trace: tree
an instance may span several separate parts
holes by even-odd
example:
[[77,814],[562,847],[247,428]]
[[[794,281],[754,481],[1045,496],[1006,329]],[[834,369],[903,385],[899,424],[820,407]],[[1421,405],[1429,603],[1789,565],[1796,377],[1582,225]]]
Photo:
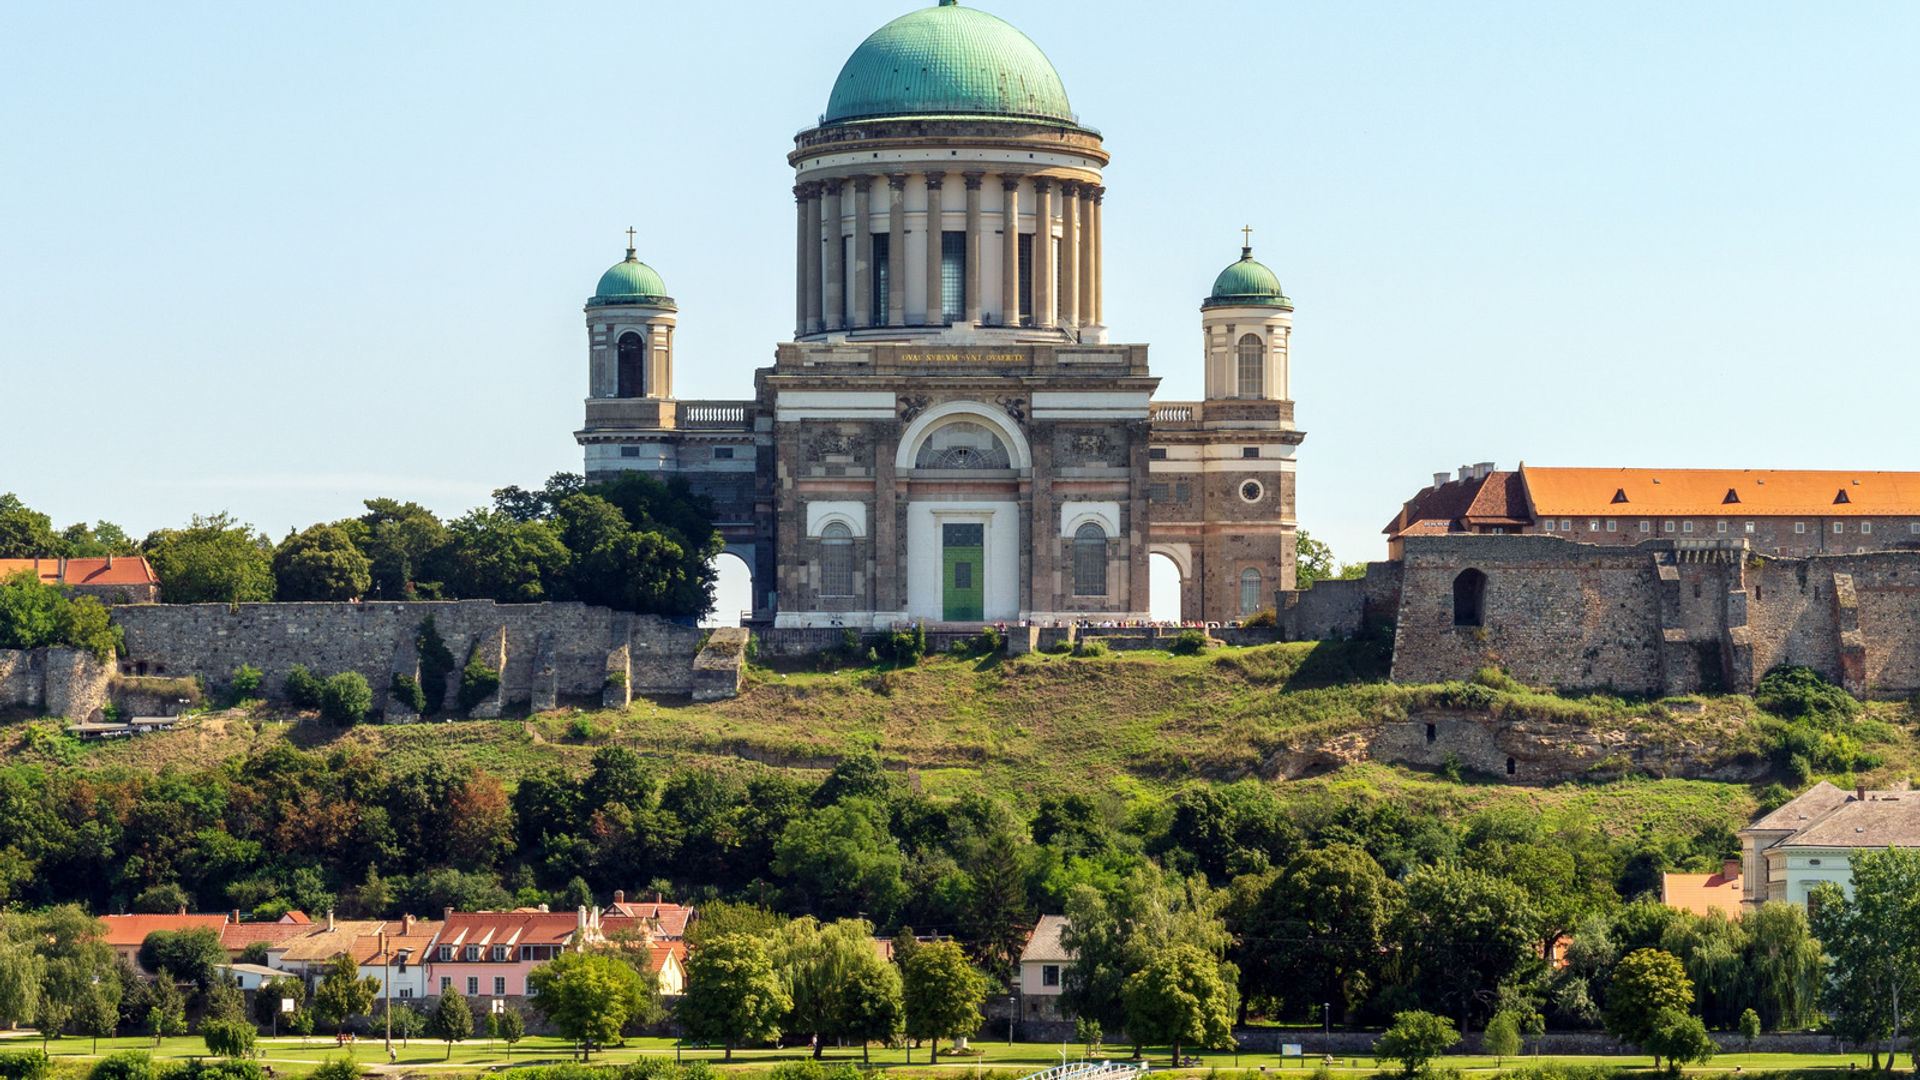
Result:
[[30,1023],[39,1015],[45,962],[31,946],[30,926],[22,916],[5,915],[5,934],[0,936],[0,1017],[14,1024]]
[[1414,973],[1414,984],[1424,1000],[1448,1007],[1467,1021],[1476,1013],[1489,1014],[1500,986],[1512,980],[1524,965],[1540,963],[1532,949],[1535,915],[1523,891],[1515,884],[1449,861],[1417,869],[1404,880],[1405,903],[1396,922],[1396,936]]
[[30,649],[54,645],[86,650],[103,662],[113,657],[123,644],[123,629],[111,623],[107,610],[93,597],[70,597],[64,588],[42,583],[31,569],[21,569],[0,581],[0,648]]
[[1906,1020],[1920,991],[1920,849],[1892,848],[1854,853],[1852,857],[1852,897],[1830,882],[1816,886],[1808,901],[1811,930],[1832,961],[1822,1003],[1831,1030],[1847,1044],[1870,1047],[1878,1070],[1880,1042],[1912,1029]]
[[365,596],[371,582],[369,561],[341,528],[333,525],[317,524],[298,534],[290,533],[273,554],[272,563],[279,599],[283,601],[341,601]]
[[319,1022],[337,1030],[347,1017],[368,1014],[381,988],[380,979],[374,976],[359,977],[357,964],[351,956],[342,954],[334,957],[325,964],[324,974],[314,988],[313,1009]]
[[440,582],[419,580],[438,571],[439,556],[447,541],[446,528],[432,513],[416,503],[381,498],[364,501],[368,512],[353,523],[360,528],[348,531],[369,562],[372,596],[379,599],[407,600],[423,593],[437,594]]
[[1717,1051],[1717,1046],[1709,1035],[1702,1019],[1684,1011],[1668,1009],[1658,1013],[1654,1019],[1652,1029],[1642,1047],[1655,1056],[1657,1070],[1659,1058],[1665,1057],[1676,1075],[1683,1064],[1710,1060]]
[[186,529],[155,531],[142,542],[142,550],[162,584],[162,598],[169,603],[241,602],[274,600],[275,584],[270,540],[223,512],[209,516],[195,515]]
[[1606,1030],[1621,1040],[1641,1047],[1654,1055],[1657,1069],[1662,1052],[1653,1048],[1667,1013],[1687,1014],[1694,1004],[1694,989],[1681,961],[1670,953],[1652,949],[1641,949],[1628,954],[1617,965],[1608,988],[1604,1015]]
[[1826,976],[1827,962],[1819,941],[1813,936],[1805,908],[1783,901],[1771,901],[1748,913],[1740,920],[1748,935],[1747,951],[1748,979],[1763,1026],[1777,1030],[1810,1027],[1818,1013],[1819,993]]
[[244,1023],[246,1019],[244,998],[237,979],[223,970],[203,992],[202,1020],[222,1020]]
[[906,1034],[916,1039],[927,1039],[930,1044],[930,1062],[936,1058],[939,1038],[963,1038],[974,1033],[983,1021],[979,1008],[987,993],[986,979],[967,962],[958,945],[950,941],[939,941],[918,948],[903,970],[903,1001]]
[[158,972],[163,969],[203,989],[211,985],[228,961],[228,953],[217,932],[207,927],[193,927],[180,931],[154,931],[145,937],[137,954],[138,965],[147,971]]
[[1404,1075],[1411,1077],[1423,1072],[1430,1061],[1460,1041],[1458,1031],[1450,1020],[1422,1010],[1410,1010],[1396,1014],[1392,1025],[1376,1040],[1374,1052],[1377,1059],[1401,1062]]
[[489,1019],[492,1026],[491,1034],[506,1043],[509,1057],[515,1044],[525,1037],[525,1022],[520,1012],[516,1009],[509,1007],[500,1012],[489,1014]]
[[307,1041],[315,1029],[314,1015],[311,1009],[303,1008],[295,1011],[291,1016],[288,1023],[290,1030],[301,1036],[303,1046],[307,1045]]
[[733,1048],[742,1041],[766,1039],[778,1034],[780,1018],[790,1009],[793,1002],[781,985],[763,945],[757,939],[741,934],[722,934],[706,940],[690,954],[687,964],[685,992],[677,1012],[686,1033],[692,1038],[725,1044],[724,1060],[730,1061]]
[[184,1034],[187,1029],[184,999],[172,974],[163,969],[156,973],[151,989],[145,1025],[157,1044],[165,1037]]
[[1222,963],[1192,945],[1176,945],[1160,951],[1145,967],[1128,978],[1123,992],[1129,1037],[1139,1043],[1170,1043],[1175,1068],[1179,1066],[1181,1045],[1198,1045],[1210,1048],[1228,1048],[1234,1044],[1231,1030],[1239,999],[1232,982],[1222,976]]
[[259,1026],[277,1026],[281,1012],[282,999],[290,999],[294,1002],[296,1011],[304,1004],[306,997],[306,987],[303,980],[284,976],[266,980],[256,991],[253,1001],[253,1018]]
[[117,981],[105,979],[89,986],[89,991],[76,1008],[72,1018],[77,1033],[91,1037],[93,1041],[93,1052],[97,1054],[99,1037],[111,1037],[115,1032],[119,1017],[117,996],[119,992]]
[[586,1052],[615,1040],[628,1022],[645,1011],[657,992],[632,966],[612,956],[596,952],[566,952],[529,974],[528,981],[533,1007],[548,1019],[562,1035],[581,1044]]
[[220,1019],[210,1019],[202,1022],[201,1034],[209,1053],[227,1058],[240,1058],[249,1056],[253,1049],[256,1035],[255,1028],[243,1021]]
[[372,708],[371,690],[364,676],[355,671],[339,672],[327,678],[321,686],[320,706],[323,717],[337,724],[348,725],[358,724]]
[[1022,853],[1030,848],[1025,834],[1010,821],[996,821],[990,830],[965,844],[965,866],[972,886],[963,914],[963,925],[984,968],[1000,981],[1010,981],[1017,971],[1019,956],[1033,925],[1033,913],[1028,900]]
[[546,601],[562,582],[570,556],[552,525],[542,521],[516,521],[496,511],[476,510],[448,524],[447,585],[456,597],[515,603]]
[[771,938],[768,955],[791,1002],[782,1030],[815,1034],[814,1057],[819,1058],[828,1040],[835,1037],[886,1038],[897,1028],[900,1011],[900,983],[898,974],[876,956],[871,944],[872,927],[863,920],[844,920],[824,926],[808,916],[785,923]]
[[1501,1010],[1489,1021],[1482,1034],[1481,1047],[1483,1053],[1493,1054],[1497,1059],[1497,1067],[1503,1067],[1505,1057],[1518,1055],[1521,1048],[1521,1016],[1512,1010]]
[[1317,581],[1334,577],[1336,564],[1330,546],[1314,538],[1305,530],[1298,530],[1296,534],[1296,587],[1304,590]]
[[1308,988],[1319,1002],[1341,1003],[1344,1012],[1365,1001],[1378,981],[1387,943],[1387,933],[1401,906],[1400,889],[1364,849],[1337,841],[1302,853],[1291,860],[1261,895],[1248,921],[1246,947],[1249,986],[1273,996],[1295,996],[1300,988]]
[[899,967],[881,960],[870,948],[844,972],[842,988],[841,1034],[860,1042],[864,1061],[869,1061],[868,1046],[871,1042],[888,1042],[903,1029],[903,985]]
[[401,1039],[403,1047],[408,1046],[412,1037],[416,1037],[426,1032],[429,1019],[417,1010],[405,1004],[389,1003],[388,1020],[392,1035]]
[[452,1043],[469,1038],[473,1032],[473,1018],[467,1000],[457,989],[450,985],[444,989],[428,1022],[428,1033],[447,1043],[446,1060],[450,1060]]
[[1747,1053],[1752,1054],[1756,1042],[1762,1033],[1762,1022],[1757,1012],[1751,1008],[1743,1010],[1738,1022],[1738,1029],[1746,1044]]
[[882,920],[893,912],[907,893],[901,876],[906,864],[898,845],[888,831],[885,811],[880,805],[866,799],[849,798],[798,817],[789,823],[774,846],[773,872],[791,879],[801,898],[816,907],[847,916],[863,910]]
[[13,492],[0,494],[0,558],[57,558],[70,555],[69,544],[53,530],[50,516],[32,510],[24,505]]

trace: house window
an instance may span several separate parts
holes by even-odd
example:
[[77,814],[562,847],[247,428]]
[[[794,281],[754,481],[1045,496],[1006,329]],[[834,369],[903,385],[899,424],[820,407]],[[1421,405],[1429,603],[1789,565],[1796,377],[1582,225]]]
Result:
[[1606,532],[1613,533],[1617,531],[1617,519],[1608,519],[1606,523]]
[[1041,981],[1043,986],[1050,987],[1058,987],[1060,983],[1060,967],[1056,965],[1043,965],[1041,971]]
[[1682,523],[1682,532],[1684,533],[1691,534],[1694,530],[1694,523],[1691,521],[1686,521]]
[[1543,531],[1550,533],[1554,531],[1554,521],[1551,519],[1547,519],[1542,522]]
[[967,300],[965,294],[966,270],[966,233],[958,231],[941,233],[941,319],[949,325],[964,320]]
[[492,951],[492,960],[496,962],[507,962],[510,958],[510,951],[508,947],[504,946],[495,946]]
[[1246,568],[1241,575],[1241,615],[1252,615],[1260,609],[1262,596],[1262,576],[1256,568]]
[[1728,530],[1728,523],[1725,521],[1718,521],[1716,524],[1716,533],[1721,534],[1725,534]]
[[1910,534],[1920,534],[1920,522],[1910,522],[1909,529]]
[[1804,534],[1805,530],[1805,522],[1796,522],[1794,525],[1794,534]]
[[438,959],[442,962],[451,962],[454,957],[454,951],[452,946],[446,945],[441,945],[438,950]]
[[1750,535],[1755,533],[1755,523],[1750,521],[1744,523],[1744,529],[1745,533]]
[[638,446],[624,445],[619,448],[621,458],[636,458],[640,456],[640,449]]
[[646,347],[644,339],[640,334],[630,331],[621,335],[617,344],[617,379],[616,396],[622,398],[636,398],[645,396],[644,376]]
[[1264,347],[1260,337],[1255,334],[1245,334],[1237,342],[1238,396],[1242,398],[1258,398],[1263,395]]
[[872,292],[870,303],[874,325],[881,326],[888,325],[890,318],[889,306],[891,269],[890,262],[890,233],[874,233],[871,238],[872,246]]
[[1560,527],[1561,531],[1566,532],[1572,531],[1572,524],[1570,519],[1560,519]]
[[1865,521],[1860,523],[1859,530],[1862,535],[1871,534],[1872,530],[1871,522]]
[[439,985],[441,994],[444,995],[450,991],[452,984],[452,979],[449,977],[440,977]]
[[824,596],[853,596],[853,542],[849,527],[841,522],[831,522],[822,530],[822,558],[821,591]]
[[1255,459],[1260,456],[1258,447],[1242,447],[1242,457],[1245,459]]
[[1676,523],[1670,520],[1663,523],[1663,531],[1667,533],[1672,533],[1676,531]]
[[1651,531],[1651,522],[1644,520],[1639,522],[1638,531],[1643,534],[1650,533]]
[[1149,449],[1149,460],[1165,460],[1167,457],[1167,450],[1163,447],[1154,447]]
[[1073,543],[1074,596],[1098,597],[1107,595],[1107,536],[1100,524],[1089,522],[1082,525],[1076,530]]
[[477,976],[469,976],[466,981],[466,992],[467,996],[477,996],[479,993],[479,980]]
[[1836,521],[1833,524],[1833,532],[1836,534],[1842,534],[1845,530],[1844,522]]
[[398,996],[402,1000],[409,1000],[413,997],[412,987],[400,987]]
[[463,958],[467,962],[478,962],[481,958],[481,950],[479,946],[475,945],[470,945],[465,948]]
[[715,460],[732,460],[735,455],[735,447],[714,447],[712,451],[712,458]]
[[493,996],[500,997],[506,995],[506,977],[495,977],[493,981]]
[[1453,621],[1455,626],[1483,626],[1483,612],[1486,576],[1476,569],[1469,568],[1457,576],[1453,584]]

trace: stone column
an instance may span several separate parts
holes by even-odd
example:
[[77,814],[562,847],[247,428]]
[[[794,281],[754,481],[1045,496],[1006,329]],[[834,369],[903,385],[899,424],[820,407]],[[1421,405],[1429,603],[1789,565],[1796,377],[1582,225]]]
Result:
[[822,292],[820,246],[821,227],[821,192],[819,183],[808,183],[806,187],[806,250],[802,256],[805,269],[806,287],[806,334],[818,333],[822,326]]
[[1055,263],[1052,235],[1052,212],[1051,181],[1037,176],[1034,181],[1036,196],[1036,225],[1032,247],[1033,313],[1033,325],[1037,327],[1052,327],[1055,323],[1056,306],[1053,275]]
[[793,192],[796,203],[796,255],[795,270],[796,312],[795,337],[803,336],[806,332],[807,308],[806,259],[808,249],[807,238],[807,211],[804,185],[794,185]]
[[1080,288],[1080,231],[1079,224],[1080,184],[1065,181],[1061,187],[1063,234],[1061,241],[1061,268],[1059,278],[1059,320],[1062,325],[1078,325]]
[[861,176],[854,179],[854,236],[853,326],[857,328],[872,326],[871,300],[872,296],[871,278],[873,253],[870,226],[872,177]]
[[1003,174],[1001,185],[1003,189],[1002,234],[1003,273],[1000,323],[1010,327],[1020,326],[1020,302],[1018,264],[1019,206],[1017,177]]
[[981,222],[980,191],[983,174],[979,172],[964,173],[966,218],[965,279],[965,319],[969,325],[977,325],[981,322],[982,304],[980,290],[983,241]]
[[1095,325],[1104,325],[1103,302],[1103,290],[1104,284],[1103,261],[1102,207],[1104,196],[1104,186],[1096,186],[1093,199],[1093,226],[1092,231],[1093,241],[1093,287],[1092,291],[1093,301],[1092,317]]
[[825,286],[823,290],[824,326],[828,331],[843,330],[845,307],[843,297],[845,285],[844,258],[842,181],[836,179],[826,182],[823,218],[825,233]]
[[924,324],[936,326],[944,323],[944,308],[942,282],[942,243],[943,239],[942,204],[942,190],[945,173],[928,172],[926,176],[926,236],[927,248],[925,261],[927,309]]
[[1095,231],[1094,202],[1097,185],[1082,185],[1080,202],[1078,311],[1077,320],[1080,326],[1089,326],[1095,324],[1094,309],[1095,279],[1097,275],[1095,247]]
[[907,178],[905,174],[893,174],[888,176],[889,190],[890,237],[889,254],[889,296],[888,325],[898,327],[905,326],[906,281],[904,262],[905,243],[904,190]]

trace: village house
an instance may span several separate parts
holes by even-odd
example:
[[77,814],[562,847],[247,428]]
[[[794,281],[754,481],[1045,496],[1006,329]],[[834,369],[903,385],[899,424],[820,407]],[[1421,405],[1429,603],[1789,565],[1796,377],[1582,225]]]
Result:
[[327,965],[337,956],[350,956],[358,966],[372,950],[370,943],[386,923],[375,920],[338,920],[329,911],[323,924],[313,924],[302,933],[268,945],[268,966],[301,979],[311,986],[324,976]]
[[92,596],[103,604],[156,603],[159,599],[160,583],[147,561],[141,556],[109,556],[100,557],[68,558],[0,558],[0,580],[4,580],[23,570],[31,570],[43,584],[62,586],[77,595]]
[[1075,958],[1062,942],[1062,933],[1071,925],[1065,916],[1041,915],[1020,957],[1019,991],[1025,1003],[1022,1013],[1025,1020],[1052,1021],[1066,1019],[1060,1003],[1065,971],[1071,967]]
[[190,914],[183,911],[172,914],[132,914],[103,916],[101,920],[106,929],[105,941],[118,958],[131,963],[140,974],[150,976],[155,974],[140,967],[137,957],[141,946],[149,935],[158,931],[178,932],[201,927],[220,935],[228,921],[227,914]]
[[1749,910],[1769,901],[1785,901],[1804,907],[1815,885],[1832,881],[1850,894],[1852,874],[1850,858],[1853,851],[1920,846],[1920,793],[1909,791],[1870,791],[1861,785],[1850,793],[1824,780],[1740,831],[1743,851],[1742,905]]
[[1744,888],[1740,859],[1727,859],[1720,870],[1710,874],[1665,873],[1662,880],[1662,902],[1671,907],[1704,917],[1715,908],[1730,917],[1737,918],[1741,915]]
[[661,940],[676,941],[683,940],[689,924],[699,918],[696,909],[684,905],[662,902],[658,896],[652,901],[628,902],[624,890],[616,890],[613,895],[613,902],[602,911],[606,932],[610,935],[615,933],[615,919],[637,919],[652,924],[651,936]]
[[276,920],[263,922],[243,922],[240,911],[231,912],[227,922],[220,928],[221,940],[233,960],[239,962],[250,947],[258,945],[264,948],[308,932],[313,926],[312,920],[300,911],[289,911]]
[[380,984],[379,997],[400,1001],[410,1001],[427,997],[437,992],[431,978],[430,952],[433,940],[443,929],[443,923],[416,919],[409,914],[398,920],[389,920],[367,940],[356,943],[354,953],[359,962],[359,976],[372,978]]
[[581,907],[574,914],[525,909],[506,912],[458,912],[447,908],[439,931],[430,942],[431,992],[437,996],[451,987],[469,998],[482,997],[520,999],[529,995],[527,976],[538,967],[558,957],[564,951],[604,940],[599,911]]

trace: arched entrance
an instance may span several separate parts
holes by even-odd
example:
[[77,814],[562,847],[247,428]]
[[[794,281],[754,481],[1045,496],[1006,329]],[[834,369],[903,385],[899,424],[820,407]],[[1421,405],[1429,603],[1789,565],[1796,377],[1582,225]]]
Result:
[[754,588],[751,565],[740,554],[724,549],[714,560],[713,565],[716,571],[716,580],[713,609],[698,624],[703,627],[730,627],[742,625],[743,619],[750,616],[753,608]]
[[1157,622],[1187,622],[1189,611],[1196,610],[1197,604],[1189,604],[1188,589],[1193,580],[1190,548],[1186,543],[1151,545],[1149,549],[1149,608],[1152,619]]

